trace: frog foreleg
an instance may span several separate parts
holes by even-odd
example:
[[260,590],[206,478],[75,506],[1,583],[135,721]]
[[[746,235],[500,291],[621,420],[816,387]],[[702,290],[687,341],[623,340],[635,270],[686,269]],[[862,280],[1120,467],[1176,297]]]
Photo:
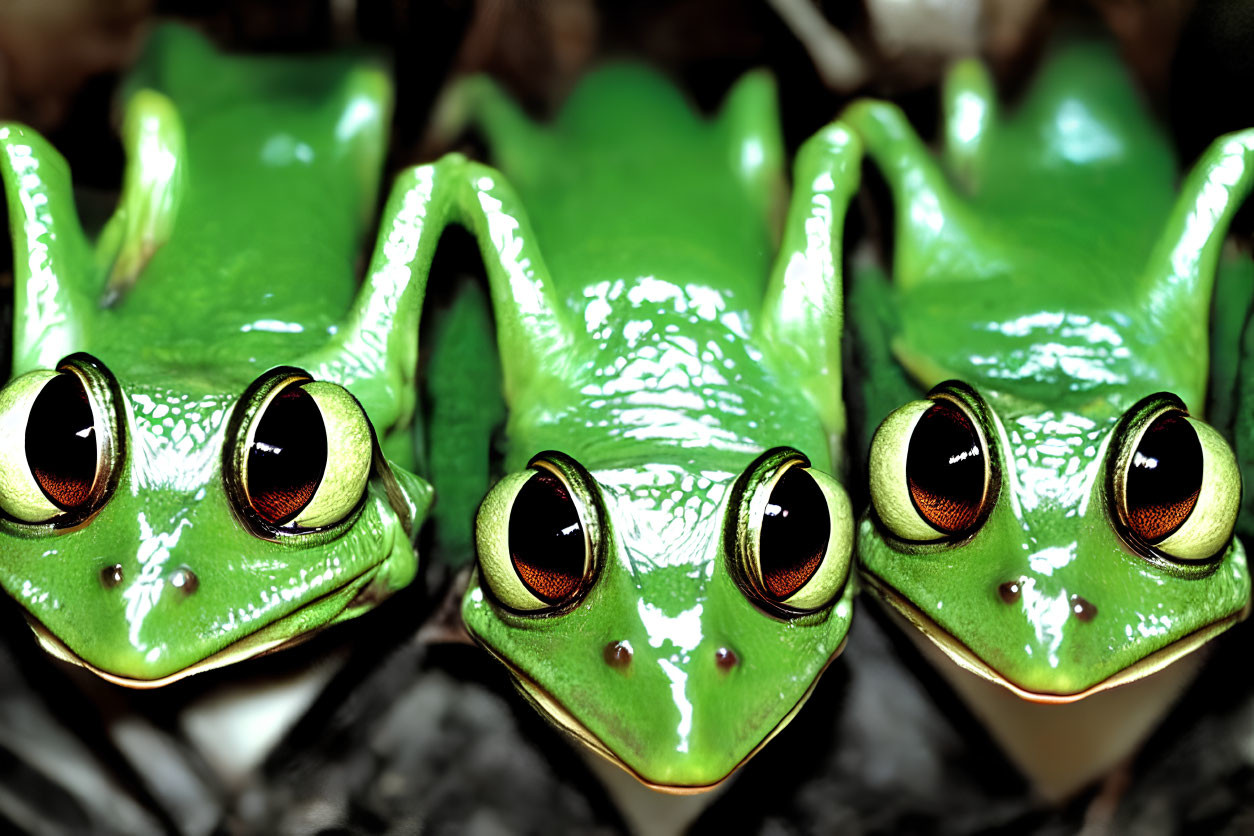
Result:
[[[553,376],[579,361],[581,348],[559,309],[551,281],[523,209],[513,189],[496,170],[451,153],[436,162],[407,170],[398,177],[387,203],[373,259],[363,287],[343,323],[328,346],[306,359],[305,367],[319,379],[350,385],[378,424],[408,431],[415,407],[419,320],[430,268],[442,231],[450,223],[460,224],[475,236],[481,251],[495,313],[498,339],[513,348],[501,354],[505,401],[515,387],[540,385],[537,375]],[[564,357],[565,366],[552,360]]]
[[800,149],[794,169],[795,187],[780,248],[763,303],[763,328],[765,340],[771,344],[816,407],[831,442],[833,461],[841,461],[846,420],[841,391],[841,338],[843,317],[842,238],[848,202],[859,185],[861,144],[847,127],[837,122],[812,137]]
[[50,368],[82,345],[87,312],[95,308],[100,282],[92,249],[82,229],[74,202],[69,167],[59,152],[34,131],[20,124],[0,124],[0,173],[5,185],[14,253],[15,306],[13,328],[13,376],[38,368]]

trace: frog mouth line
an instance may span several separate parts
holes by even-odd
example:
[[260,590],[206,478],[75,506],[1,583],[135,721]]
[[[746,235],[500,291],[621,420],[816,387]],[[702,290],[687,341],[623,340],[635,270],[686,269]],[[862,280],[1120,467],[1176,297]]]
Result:
[[472,632],[472,638],[507,668],[518,691],[540,714],[560,731],[572,737],[652,790],[671,795],[697,795],[716,789],[729,779],[788,725],[809,699],[822,675],[845,648],[847,635],[828,658],[797,702],[760,742],[729,770],[725,776],[710,784],[700,785],[662,784],[646,779],[613,752],[550,693]]
[[191,676],[296,646],[316,635],[336,621],[332,618],[320,627],[293,636],[273,635],[282,632],[283,627],[301,618],[304,614],[338,596],[348,594],[339,614],[349,610],[360,599],[369,597],[370,583],[391,555],[390,551],[385,558],[338,587],[302,605],[288,614],[250,634],[240,638],[201,660],[165,676],[153,679],[138,679],[110,673],[84,660],[33,615],[24,613],[42,648],[53,657],[87,670],[111,684],[138,690],[146,690],[164,687]]
[[1224,618],[1206,625],[1150,654],[1139,661],[1080,691],[1069,694],[1056,694],[1029,690],[1015,684],[996,671],[969,648],[876,575],[864,569],[860,574],[879,598],[920,632],[957,665],[970,673],[1005,688],[1026,701],[1043,704],[1064,704],[1073,703],[1092,695],[1140,680],[1162,670],[1200,647],[1249,615],[1252,605],[1248,600],[1242,609]]

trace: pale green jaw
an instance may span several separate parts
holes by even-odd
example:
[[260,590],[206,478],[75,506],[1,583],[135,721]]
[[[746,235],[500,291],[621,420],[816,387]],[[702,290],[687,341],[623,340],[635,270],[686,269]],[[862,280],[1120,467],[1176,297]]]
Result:
[[665,784],[652,781],[642,775],[623,760],[603,741],[572,715],[561,702],[483,641],[476,638],[476,642],[506,666],[519,693],[538,710],[540,714],[557,728],[631,776],[650,789],[672,795],[694,795],[712,791],[721,786],[789,724],[806,703],[813,692],[823,672],[843,652],[847,639],[843,640],[824,664],[808,688],[796,703],[767,735],[720,779],[712,783],[699,785]]
[[1251,605],[1248,601],[1242,610],[1211,623],[1154,652],[1098,683],[1078,692],[1067,694],[1056,694],[1027,690],[1013,683],[991,667],[966,646],[882,580],[864,569],[861,576],[884,604],[921,633],[959,667],[981,678],[1003,687],[1024,700],[1044,704],[1062,704],[1073,703],[1097,693],[1135,682],[1164,669],[1246,618],[1250,614]]
[[[378,573],[381,563],[339,588],[303,606],[275,622],[176,672],[155,679],[143,679],[123,676],[106,671],[84,660],[33,616],[26,612],[27,620],[42,648],[56,658],[87,670],[112,684],[139,690],[160,688],[196,674],[220,668],[300,644],[335,623],[374,606],[373,580]],[[317,609],[334,603],[337,599],[343,601],[336,616],[325,619],[319,628],[310,629],[299,626],[304,618]]]

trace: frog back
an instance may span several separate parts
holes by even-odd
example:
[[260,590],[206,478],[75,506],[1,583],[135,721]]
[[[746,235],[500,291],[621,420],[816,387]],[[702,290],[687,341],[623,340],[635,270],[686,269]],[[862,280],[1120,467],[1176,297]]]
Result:
[[660,74],[640,66],[617,65],[595,72],[578,87],[551,125],[537,126],[504,94],[489,84],[470,91],[494,162],[520,195],[559,302],[589,351],[569,377],[576,384],[559,396],[526,391],[511,404],[511,440],[518,466],[540,449],[557,448],[606,467],[632,466],[656,458],[660,449],[681,448],[683,463],[738,471],[749,457],[778,443],[819,451],[828,448],[821,427],[794,418],[812,411],[784,381],[763,343],[759,322],[778,239],[778,204],[784,195],[780,139],[769,78],[752,74],[737,85],[715,119],[702,116]]
[[577,88],[550,127],[532,125],[498,92],[484,109],[481,124],[490,142],[492,160],[518,191],[544,252],[556,287],[572,306],[582,307],[585,291],[601,281],[653,277],[708,286],[758,302],[764,289],[776,236],[768,203],[782,196],[778,128],[764,124],[758,128],[765,136],[736,136],[727,117],[711,120],[694,111],[676,88],[656,72],[637,65],[612,65],[592,74]]
[[168,235],[131,265],[114,265],[104,293],[101,327],[94,329],[93,344],[103,351],[135,346],[135,334],[144,334],[147,351],[188,360],[272,365],[322,344],[353,299],[364,235],[374,208],[390,103],[387,79],[359,56],[343,55],[299,59],[224,55],[188,29],[162,28],[154,37],[124,92],[132,102],[156,92],[172,106],[154,109],[150,119],[171,123],[152,128],[175,137],[164,153],[139,154],[140,179],[159,180],[168,168],[167,198],[160,210]]

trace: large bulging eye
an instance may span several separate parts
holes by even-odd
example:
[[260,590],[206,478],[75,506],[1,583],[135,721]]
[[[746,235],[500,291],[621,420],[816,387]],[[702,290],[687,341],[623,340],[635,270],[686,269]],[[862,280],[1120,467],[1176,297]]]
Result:
[[549,604],[555,604],[567,599],[577,590],[583,579],[588,550],[586,534],[569,491],[556,475],[540,471],[522,487],[516,497],[509,524],[509,552],[514,567],[522,583],[533,595]]
[[1125,504],[1129,527],[1147,543],[1157,543],[1180,528],[1195,507],[1202,487],[1203,453],[1197,434],[1180,413],[1168,413],[1158,417],[1145,430],[1132,456],[1126,478]]
[[541,460],[531,470],[509,475],[496,485],[480,507],[476,523],[476,542],[483,576],[496,598],[507,607],[526,612],[555,609],[570,604],[586,589],[594,568],[595,522],[590,516],[589,504],[573,490],[571,476],[579,476],[570,467],[559,469]]
[[815,611],[828,605],[844,587],[850,570],[853,534],[851,507],[844,489],[824,472],[808,467],[808,462],[797,451],[781,448],[767,452],[746,471],[743,490],[739,485],[733,495],[737,505],[734,526],[738,567],[736,574],[746,592],[770,608],[786,614]]
[[831,521],[824,495],[813,478],[802,468],[792,467],[787,469],[775,484],[769,496],[762,521],[759,550],[759,563],[764,589],[776,600],[784,600],[796,593],[813,576],[825,556],[831,531]]
[[905,540],[926,541],[962,535],[972,530],[984,517],[990,503],[991,469],[987,445],[978,424],[962,406],[946,397],[909,403],[895,411],[881,424],[872,442],[870,461],[870,486],[873,505],[879,518],[895,534]]
[[1230,540],[1240,505],[1240,476],[1231,448],[1208,424],[1190,418],[1182,409],[1171,406],[1150,415],[1124,439],[1124,446],[1115,462],[1114,498],[1116,516],[1130,541],[1167,556],[1183,560],[1201,560],[1214,556]]
[[252,419],[243,442],[238,481],[251,512],[271,528],[307,530],[322,528],[339,523],[357,507],[365,491],[373,458],[373,438],[368,419],[356,399],[341,387],[334,384],[297,378],[288,380],[269,390]]
[[61,510],[72,510],[82,507],[89,499],[99,471],[100,451],[95,417],[81,379],[71,372],[63,372],[48,381],[32,404],[25,435],[26,453],[34,479],[47,498]]
[[94,404],[82,376],[69,367],[58,371],[33,371],[9,383],[0,396],[0,506],[19,522],[38,523],[61,517],[77,518],[99,506],[110,474],[111,427],[107,426],[108,412]]
[[248,452],[245,484],[250,502],[260,516],[272,525],[281,525],[292,519],[309,503],[321,482],[327,460],[327,436],[319,411],[311,396],[298,386],[290,386],[276,395],[257,422]]

